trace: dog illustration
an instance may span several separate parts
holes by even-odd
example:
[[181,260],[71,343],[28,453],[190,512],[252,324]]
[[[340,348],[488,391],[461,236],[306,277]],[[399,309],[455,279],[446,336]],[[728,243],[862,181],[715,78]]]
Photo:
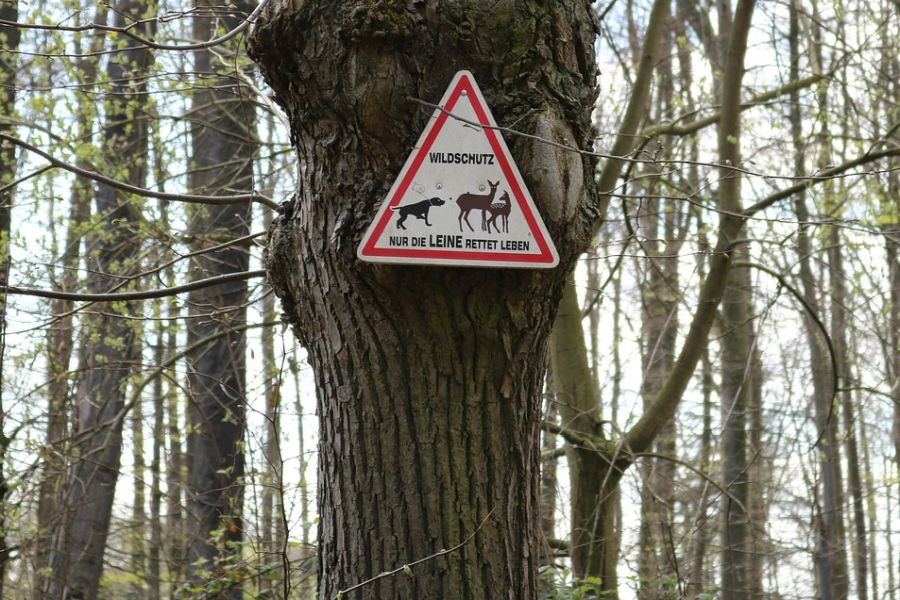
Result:
[[428,221],[428,215],[431,208],[444,205],[445,201],[437,197],[435,197],[404,206],[399,206],[391,207],[391,210],[399,212],[400,216],[396,224],[399,229],[407,230],[403,224],[408,216],[412,215],[420,219],[424,219],[426,225],[430,227],[431,225]]

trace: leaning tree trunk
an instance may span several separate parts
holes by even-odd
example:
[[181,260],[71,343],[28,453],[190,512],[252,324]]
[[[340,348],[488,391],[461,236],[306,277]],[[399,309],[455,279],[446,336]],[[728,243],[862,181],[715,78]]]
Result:
[[[353,598],[533,598],[536,593],[540,401],[550,328],[569,268],[588,241],[599,212],[592,198],[593,161],[533,140],[507,136],[511,149],[560,253],[561,267],[545,271],[375,266],[358,263],[355,248],[431,113],[409,99],[437,100],[458,68],[473,70],[499,123],[584,149],[591,142],[589,114],[595,98],[594,24],[589,1],[547,3],[530,0],[417,3],[315,0],[301,3],[275,0],[265,11],[251,36],[250,49],[291,119],[291,135],[301,163],[298,191],[271,227],[266,267],[286,314],[309,353],[316,379],[321,433],[319,452],[319,598],[333,598],[341,591],[361,584]],[[375,578],[397,568],[399,573]]]

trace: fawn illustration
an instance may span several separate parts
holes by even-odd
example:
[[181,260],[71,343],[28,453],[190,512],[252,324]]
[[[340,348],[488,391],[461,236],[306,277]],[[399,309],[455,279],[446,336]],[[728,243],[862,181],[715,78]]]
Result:
[[459,196],[456,202],[460,209],[460,213],[458,218],[460,231],[463,231],[463,221],[468,225],[471,231],[475,231],[468,220],[469,213],[473,210],[482,210],[482,231],[487,229],[486,212],[490,209],[498,187],[500,182],[488,182],[491,191],[487,194],[479,194],[465,193]]
[[496,223],[497,217],[502,217],[503,232],[508,234],[508,220],[511,209],[511,201],[508,192],[504,191],[500,198],[499,202],[492,203],[488,209],[491,215],[486,224],[488,233],[492,225],[499,234],[501,232]]

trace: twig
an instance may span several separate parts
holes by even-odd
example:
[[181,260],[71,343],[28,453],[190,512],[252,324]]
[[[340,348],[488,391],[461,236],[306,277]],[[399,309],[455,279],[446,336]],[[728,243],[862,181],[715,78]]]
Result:
[[[77,26],[35,24],[4,20],[0,20],[0,26],[12,27],[23,29],[34,29],[73,32],[81,32],[95,30],[99,31],[119,33],[151,49],[179,51],[207,49],[224,43],[246,30],[256,20],[271,0],[262,0],[258,6],[235,28],[216,38],[202,42],[187,44],[164,44],[139,36],[131,31],[134,24],[124,27],[118,27],[97,23],[93,23]],[[165,20],[158,17],[150,20]]]
[[343,590],[339,590],[335,596],[335,600],[341,600],[345,594],[361,588],[377,580],[404,572],[411,574],[411,567],[442,556],[452,553],[466,545],[470,541],[479,533],[493,513],[495,509],[491,509],[476,529],[461,542],[451,548],[442,550],[392,570],[381,573],[369,579],[363,581]]

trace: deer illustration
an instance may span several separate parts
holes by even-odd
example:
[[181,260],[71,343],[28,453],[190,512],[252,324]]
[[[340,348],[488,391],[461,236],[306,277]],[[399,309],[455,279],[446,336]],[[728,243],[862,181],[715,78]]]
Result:
[[458,219],[461,232],[463,229],[463,220],[468,225],[471,231],[475,231],[468,220],[469,213],[473,210],[482,210],[482,230],[486,230],[486,212],[490,209],[498,187],[500,182],[492,182],[488,181],[490,188],[490,193],[486,194],[479,194],[465,193],[459,196],[456,201],[460,209],[460,213]]
[[492,203],[488,210],[492,216],[487,221],[487,229],[489,233],[492,224],[497,233],[501,233],[496,223],[497,217],[502,217],[503,232],[508,234],[508,220],[511,209],[511,201],[508,192],[504,191],[500,198],[499,202]]

